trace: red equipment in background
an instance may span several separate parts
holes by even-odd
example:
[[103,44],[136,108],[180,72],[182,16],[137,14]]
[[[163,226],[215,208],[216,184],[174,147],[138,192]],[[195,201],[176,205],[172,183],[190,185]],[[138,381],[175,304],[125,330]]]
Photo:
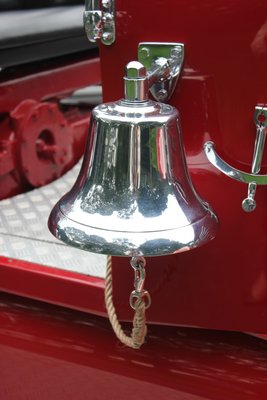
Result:
[[0,146],[0,179],[1,185],[0,198],[3,199],[28,190],[32,188],[42,186],[56,179],[73,166],[83,154],[84,147],[90,115],[90,109],[86,108],[82,109],[74,106],[65,107],[60,105],[60,100],[69,95],[76,89],[91,85],[99,84],[100,80],[99,59],[92,55],[90,59],[83,56],[67,62],[53,63],[46,65],[46,69],[37,65],[33,68],[22,68],[18,75],[6,77],[4,72],[0,84],[0,127],[1,131]]

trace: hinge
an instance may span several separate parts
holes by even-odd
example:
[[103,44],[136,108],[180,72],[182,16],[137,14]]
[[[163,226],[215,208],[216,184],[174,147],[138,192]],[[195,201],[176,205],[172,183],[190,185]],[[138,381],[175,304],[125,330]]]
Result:
[[85,30],[89,41],[96,42],[99,38],[103,44],[107,45],[111,45],[115,40],[115,0],[85,0],[84,22]]

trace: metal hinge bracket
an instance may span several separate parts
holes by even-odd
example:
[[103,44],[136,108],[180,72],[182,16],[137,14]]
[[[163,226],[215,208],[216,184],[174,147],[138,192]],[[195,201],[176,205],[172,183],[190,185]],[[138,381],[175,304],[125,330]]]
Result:
[[[157,101],[166,102],[171,96],[175,88],[182,69],[184,58],[184,43],[154,42],[141,42],[138,47],[138,61],[142,63],[148,71],[149,77],[149,81],[151,82],[150,91],[153,96]],[[155,74],[158,79],[153,79]]]
[[89,41],[96,42],[99,38],[103,44],[107,45],[111,45],[115,40],[115,0],[86,0],[85,4],[84,19],[84,24],[86,33]]

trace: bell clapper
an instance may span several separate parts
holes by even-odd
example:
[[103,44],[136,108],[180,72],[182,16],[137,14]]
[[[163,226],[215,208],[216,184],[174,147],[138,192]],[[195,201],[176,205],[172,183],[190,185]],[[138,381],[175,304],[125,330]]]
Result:
[[112,281],[112,260],[111,256],[108,256],[107,263],[107,267],[105,291],[105,302],[110,322],[117,337],[121,342],[127,346],[138,350],[144,342],[147,333],[146,318],[145,313],[146,309],[150,307],[151,303],[151,299],[149,293],[144,289],[145,277],[145,259],[142,257],[132,257],[130,263],[133,268],[135,273],[134,282],[134,289],[130,295],[130,305],[134,310],[135,312],[133,320],[133,326],[131,336],[127,336],[124,332],[119,321],[118,320],[113,302]]

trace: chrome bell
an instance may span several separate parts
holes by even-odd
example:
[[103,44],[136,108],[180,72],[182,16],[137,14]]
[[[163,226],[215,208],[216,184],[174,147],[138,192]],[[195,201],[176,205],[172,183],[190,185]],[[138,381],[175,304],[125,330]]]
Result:
[[128,64],[126,68],[125,87],[125,98],[116,102],[99,105],[93,110],[84,160],[78,179],[71,190],[56,205],[52,211],[49,220],[49,229],[59,239],[68,244],[88,251],[105,254],[123,256],[154,256],[177,253],[195,248],[213,239],[217,230],[218,224],[217,218],[207,203],[198,196],[192,184],[187,170],[180,129],[178,112],[174,107],[148,99],[149,78],[143,65],[136,61]]

